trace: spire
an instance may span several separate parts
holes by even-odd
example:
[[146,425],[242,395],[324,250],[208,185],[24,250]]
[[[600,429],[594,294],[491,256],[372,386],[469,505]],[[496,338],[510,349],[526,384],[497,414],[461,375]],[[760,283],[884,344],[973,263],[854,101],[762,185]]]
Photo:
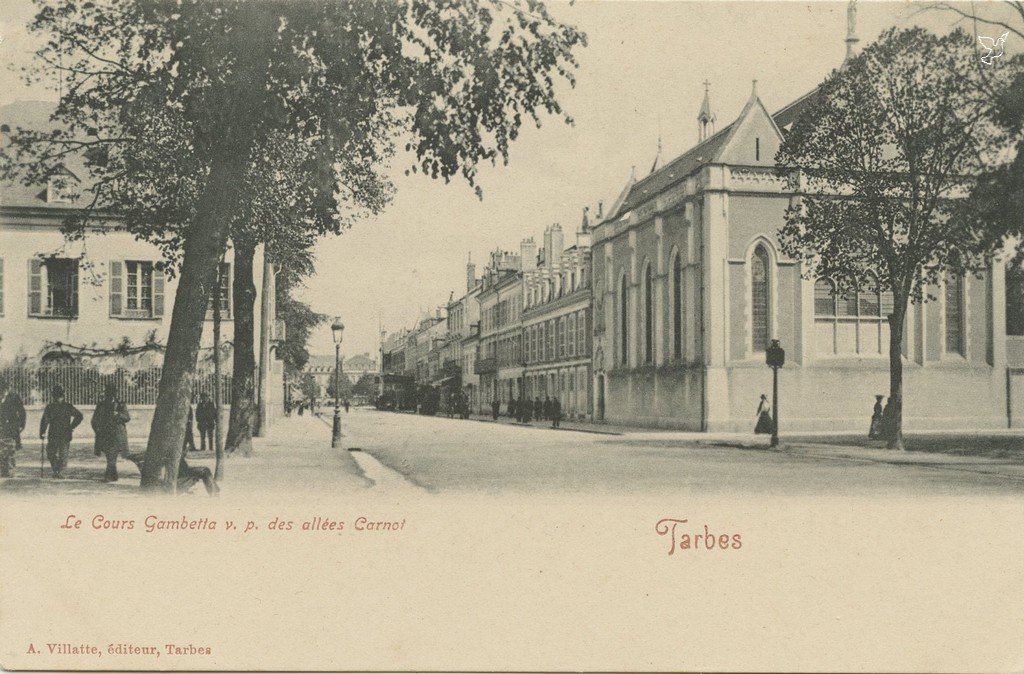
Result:
[[855,56],[856,52],[856,46],[860,39],[856,35],[856,7],[855,0],[849,0],[847,11],[847,35],[845,40],[846,44],[846,54],[843,64],[844,64]]
[[654,173],[661,165],[662,143],[662,138],[659,130],[657,142],[657,146],[656,155],[650,170],[650,173]]
[[697,118],[698,122],[698,132],[699,138],[698,142],[702,142],[714,134],[714,125],[716,120],[716,116],[712,111],[709,96],[710,81],[706,80],[703,82],[705,89],[705,95]]

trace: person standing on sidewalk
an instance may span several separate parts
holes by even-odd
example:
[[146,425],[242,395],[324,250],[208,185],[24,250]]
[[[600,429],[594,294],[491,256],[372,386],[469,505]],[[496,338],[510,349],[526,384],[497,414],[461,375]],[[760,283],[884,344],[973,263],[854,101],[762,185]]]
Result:
[[882,429],[883,407],[882,401],[885,395],[876,395],[876,401],[874,406],[869,429],[869,439],[874,440],[880,439],[882,435]]
[[552,428],[559,428],[561,419],[562,411],[559,399],[556,397],[551,400],[551,412]]
[[95,434],[95,455],[105,455],[106,461],[105,482],[116,482],[119,478],[117,470],[117,459],[119,455],[128,453],[128,445],[126,425],[131,419],[124,402],[116,397],[115,385],[106,384],[102,398],[96,407],[91,420],[91,425]]
[[82,413],[64,399],[64,388],[57,384],[52,391],[52,400],[46,407],[40,422],[40,439],[46,438],[46,452],[51,465],[54,479],[64,479],[70,445],[74,429],[80,424],[83,419]]
[[538,421],[542,420],[543,408],[543,404],[538,396],[534,398],[533,407],[533,417]]
[[12,440],[16,449],[20,450],[22,446],[20,436],[26,424],[26,412],[21,398],[14,390],[9,388],[6,380],[0,379],[0,437]]
[[496,399],[491,402],[492,414],[493,421],[497,421],[499,415],[500,405],[499,401]]
[[771,406],[765,394],[762,393],[756,415],[757,419],[754,431],[757,434],[771,434],[773,429],[773,420],[771,414]]
[[214,432],[216,421],[216,409],[209,395],[205,392],[201,394],[199,403],[196,408],[195,417],[201,440],[200,445],[200,451],[214,450]]

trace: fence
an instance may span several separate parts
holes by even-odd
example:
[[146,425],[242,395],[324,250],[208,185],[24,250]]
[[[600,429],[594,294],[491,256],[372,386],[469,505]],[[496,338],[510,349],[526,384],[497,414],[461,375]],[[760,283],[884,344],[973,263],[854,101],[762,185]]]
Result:
[[[0,368],[0,379],[21,397],[26,405],[40,405],[49,402],[53,387],[59,385],[63,387],[67,401],[77,405],[91,405],[98,402],[107,384],[112,384],[121,400],[128,405],[156,405],[162,368],[130,369],[119,368],[111,372],[101,372],[98,368],[80,365],[55,364],[30,367],[14,367]],[[216,376],[211,372],[198,372],[194,379],[194,391],[197,398],[203,392],[213,397]],[[220,387],[223,405],[230,405],[231,374],[221,374]]]

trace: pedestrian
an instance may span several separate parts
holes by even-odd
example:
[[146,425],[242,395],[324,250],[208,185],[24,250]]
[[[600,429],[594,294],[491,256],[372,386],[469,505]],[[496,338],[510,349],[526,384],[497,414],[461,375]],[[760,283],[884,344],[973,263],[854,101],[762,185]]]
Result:
[[534,400],[533,405],[533,417],[539,421],[542,420],[543,408],[543,404],[538,395]]
[[497,421],[499,414],[500,406],[500,402],[496,399],[494,399],[491,404],[492,410],[492,417],[494,421]]
[[5,379],[0,379],[0,441],[6,440],[4,444],[4,470],[9,474],[15,463],[14,453],[22,448],[22,432],[25,428],[25,405],[19,395],[9,388]]
[[183,451],[186,453],[190,451],[196,451],[196,447],[194,441],[193,429],[194,421],[194,413],[191,401],[188,401],[188,411],[183,444]]
[[875,395],[876,401],[874,406],[869,429],[869,439],[876,440],[882,438],[883,403],[884,395]]
[[195,417],[201,440],[200,445],[200,451],[215,450],[214,437],[214,432],[216,427],[217,415],[217,411],[215,406],[208,393],[205,392],[200,395],[200,400],[196,408]]
[[514,420],[518,420],[518,404],[517,400],[513,397],[511,397],[508,404],[508,416]]
[[116,396],[115,386],[108,383],[104,388],[104,394],[94,411],[91,422],[95,435],[95,456],[105,455],[106,461],[105,482],[118,482],[117,461],[119,455],[129,453],[126,425],[131,419],[125,403]]
[[544,421],[549,421],[552,417],[552,402],[550,397],[546,396],[545,397],[542,408]]
[[762,393],[756,414],[756,423],[754,431],[757,434],[771,434],[773,430],[773,421],[771,415],[771,407],[766,395]]
[[885,404],[881,415],[879,433],[879,439],[887,441],[891,440],[895,437],[893,399],[891,395]]
[[345,412],[347,413],[349,412],[350,404],[349,400],[345,399],[343,404],[344,406]]
[[298,405],[298,414],[299,416],[303,416],[305,409],[305,405],[304,401],[300,401]]
[[556,396],[551,403],[551,412],[552,428],[560,428],[561,414],[562,414],[561,405],[559,400]]
[[40,439],[46,438],[46,453],[51,465],[54,478],[63,479],[65,475],[69,451],[74,429],[83,421],[83,414],[71,404],[65,401],[65,394],[62,386],[55,385],[51,394],[52,400],[45,408],[40,423]]
[[532,404],[529,398],[524,398],[522,404],[522,421],[525,423],[530,423],[531,420]]

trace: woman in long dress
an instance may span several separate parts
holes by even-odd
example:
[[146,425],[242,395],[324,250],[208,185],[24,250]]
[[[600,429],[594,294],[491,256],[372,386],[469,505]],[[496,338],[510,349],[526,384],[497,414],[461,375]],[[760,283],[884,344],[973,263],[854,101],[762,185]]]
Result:
[[869,429],[869,439],[876,440],[881,439],[882,435],[883,403],[884,395],[876,395],[876,402],[874,406]]
[[773,429],[773,420],[771,416],[771,406],[765,394],[761,394],[760,401],[756,412],[757,419],[754,432],[758,434],[771,434]]

